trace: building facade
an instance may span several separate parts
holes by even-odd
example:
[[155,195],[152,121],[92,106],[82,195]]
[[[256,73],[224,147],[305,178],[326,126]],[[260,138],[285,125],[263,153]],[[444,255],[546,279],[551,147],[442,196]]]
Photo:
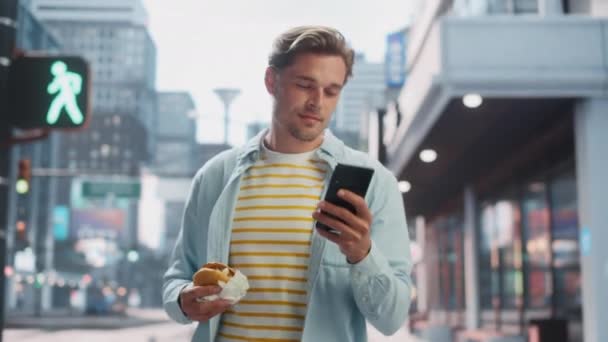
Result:
[[199,167],[197,158],[198,150],[198,145],[196,139],[196,110],[194,102],[190,94],[186,92],[159,92],[157,96],[158,104],[158,123],[155,131],[157,141],[154,156],[154,169],[156,174],[160,176],[185,177],[193,177]]
[[[41,0],[29,0],[28,5],[34,16],[43,22],[62,44],[61,53],[78,55],[84,57],[90,65],[92,85],[92,115],[130,115],[140,120],[149,132],[153,132],[157,125],[155,93],[156,71],[156,48],[147,27],[147,14],[140,0],[119,1]],[[151,156],[154,150],[154,134],[148,134],[148,155]]]
[[[603,62],[608,56],[605,19],[599,18],[608,14],[600,1],[589,1],[585,7],[578,1],[438,1],[428,1],[409,31],[407,59],[408,81],[399,94],[400,123],[387,149],[387,165],[401,180],[409,182],[408,192],[404,194],[407,215],[415,226],[417,243],[422,247],[423,256],[415,271],[418,290],[414,315],[432,325],[449,327],[450,335],[471,336],[474,332],[491,335],[509,335],[530,338],[535,331],[549,340],[605,341],[608,331],[600,323],[608,314],[606,291],[599,290],[608,279],[605,270],[608,253],[594,241],[608,238],[605,228],[608,221],[597,203],[603,202],[608,189],[604,175],[608,173],[608,165],[602,151],[608,142],[601,132],[608,129],[608,95],[605,86],[608,75]],[[429,151],[436,157],[428,159]]]
[[[14,310],[31,311],[50,306],[50,287],[45,286],[40,290],[35,289],[32,283],[27,283],[27,279],[48,268],[52,261],[52,236],[49,236],[48,226],[52,219],[52,211],[55,201],[54,196],[57,190],[57,179],[34,175],[29,183],[30,191],[22,195],[16,193],[12,187],[8,190],[9,202],[6,226],[8,226],[6,264],[13,272],[13,276],[7,279],[6,298],[5,305]],[[24,53],[57,53],[62,48],[58,38],[51,32],[32,14],[24,3],[18,3],[16,47]],[[11,150],[11,160],[15,161],[11,167],[9,174],[10,184],[14,184],[17,173],[17,161],[21,159],[29,159],[33,169],[50,168],[55,166],[56,145],[49,143],[57,141],[57,134],[53,134],[46,140],[14,146]]]
[[385,85],[385,72],[383,63],[373,63],[366,60],[364,55],[359,53],[355,57],[355,62],[353,66],[353,75],[342,91],[339,102],[331,122],[330,127],[337,137],[341,139],[348,145],[356,149],[366,148],[365,139],[367,138],[361,136],[361,132],[366,124],[367,113],[382,105],[384,101]]
[[[22,0],[21,5],[55,37],[61,47],[55,51],[65,55],[82,56],[89,64],[91,75],[92,116],[81,132],[54,133],[43,145],[53,152],[46,155],[51,161],[49,165],[40,167],[36,179],[53,179],[56,184],[48,202],[38,197],[38,203],[45,203],[44,209],[38,204],[38,212],[44,212],[47,218],[41,227],[46,233],[44,240],[46,256],[36,255],[37,264],[44,260],[44,265],[37,268],[74,287],[51,284],[48,290],[43,286],[43,308],[74,306],[69,300],[69,291],[76,290],[85,293],[82,298],[91,298],[89,291],[96,288],[98,296],[102,287],[111,286],[115,291],[119,281],[126,282],[117,270],[126,260],[127,251],[137,247],[137,197],[124,198],[110,192],[103,198],[89,196],[82,191],[84,183],[113,183],[126,180],[131,183],[137,183],[144,163],[149,163],[154,150],[155,130],[157,125],[155,81],[156,49],[147,27],[147,14],[141,1]],[[78,304],[83,311],[89,309],[90,301]],[[25,25],[17,30],[18,34],[29,34]]]

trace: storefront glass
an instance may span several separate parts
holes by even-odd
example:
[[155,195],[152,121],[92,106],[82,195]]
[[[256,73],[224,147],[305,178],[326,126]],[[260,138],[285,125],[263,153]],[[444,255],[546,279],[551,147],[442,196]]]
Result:
[[511,309],[536,310],[549,310],[559,317],[581,318],[580,264],[578,245],[578,220],[576,194],[576,178],[571,168],[564,172],[557,172],[522,183],[518,186],[511,187],[508,195],[490,197],[482,201],[479,206],[479,223],[480,302],[482,309],[507,310]]
[[462,219],[458,216],[453,216],[443,217],[435,221],[432,226],[437,230],[438,254],[438,266],[440,307],[445,310],[456,311],[463,310],[465,306],[464,291],[464,253],[463,248],[464,244]]
[[580,317],[580,309],[582,304],[581,293],[581,287],[578,233],[579,229],[577,210],[576,187],[576,179],[573,172],[569,172],[554,178],[551,183],[550,194],[552,230],[553,240],[552,244],[554,272],[555,276],[556,308],[557,313],[563,316]]
[[525,188],[522,201],[523,219],[523,226],[526,237],[526,247],[527,293],[526,306],[530,308],[546,308],[551,306],[552,287],[550,263],[551,257],[550,242],[551,234],[548,201],[546,183],[539,181],[534,181],[527,184]]

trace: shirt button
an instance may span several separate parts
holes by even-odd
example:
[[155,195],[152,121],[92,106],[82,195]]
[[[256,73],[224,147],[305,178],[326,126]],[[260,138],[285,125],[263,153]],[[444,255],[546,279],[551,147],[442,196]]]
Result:
[[363,298],[363,302],[366,303],[370,302],[369,301],[369,296],[365,295]]

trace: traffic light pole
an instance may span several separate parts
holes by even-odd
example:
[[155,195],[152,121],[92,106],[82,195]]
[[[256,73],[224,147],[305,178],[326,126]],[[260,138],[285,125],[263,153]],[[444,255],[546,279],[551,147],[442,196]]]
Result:
[[[11,57],[15,46],[16,34],[17,0],[0,0],[0,108],[5,109],[8,107],[8,87],[7,83],[8,75],[8,68],[11,62]],[[1,183],[0,186],[0,342],[2,341],[3,331],[5,323],[5,275],[6,241],[8,234],[7,222],[8,202],[8,191],[11,190],[8,184]],[[8,178],[10,161],[10,146],[4,145],[0,145],[0,178]],[[0,117],[0,141],[5,141],[11,138],[11,127],[8,122],[8,115],[7,110],[2,110]]]

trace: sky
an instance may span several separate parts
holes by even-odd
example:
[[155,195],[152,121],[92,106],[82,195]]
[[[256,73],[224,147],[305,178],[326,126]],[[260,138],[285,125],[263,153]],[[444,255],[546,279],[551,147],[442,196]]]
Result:
[[274,38],[291,27],[302,25],[323,25],[335,27],[342,32],[355,50],[364,53],[368,61],[383,62],[387,34],[401,29],[409,23],[421,0],[309,0],[305,1],[275,0],[230,0],[220,1],[198,0],[143,0],[148,12],[148,25],[157,48],[157,90],[162,91],[187,91],[191,93],[197,105],[199,142],[223,142],[223,105],[212,89],[224,87],[239,88],[242,92],[234,101],[230,111],[230,144],[240,144],[244,142],[247,123],[255,121],[269,122],[271,115],[271,100],[264,87],[263,77]]

